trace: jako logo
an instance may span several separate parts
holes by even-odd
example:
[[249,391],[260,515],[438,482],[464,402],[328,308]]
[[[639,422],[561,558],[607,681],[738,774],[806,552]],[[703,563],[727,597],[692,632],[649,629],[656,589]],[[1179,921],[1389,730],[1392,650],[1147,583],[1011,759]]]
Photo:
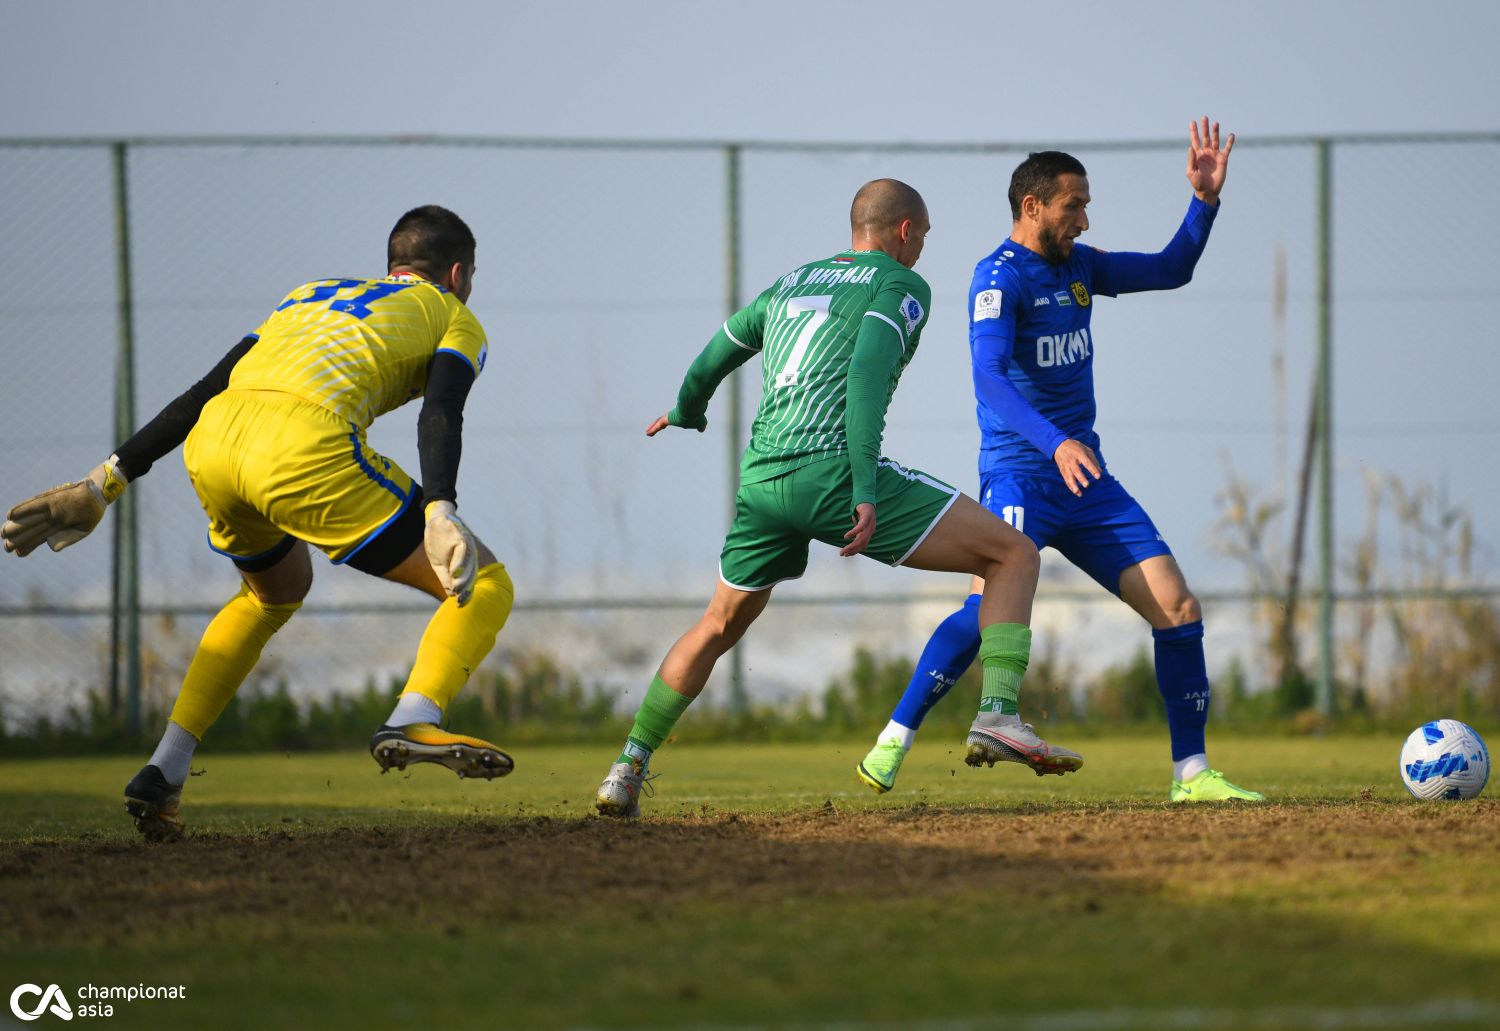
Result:
[[[14,989],[10,998],[10,1008],[17,1018],[24,1021],[30,1021],[38,1019],[51,1003],[51,1013],[64,1020],[73,1020],[73,1012],[60,987],[55,984],[49,985],[45,991],[35,984],[23,983]],[[35,1009],[28,1012],[21,1007],[21,998],[26,995],[33,995],[41,997]]]

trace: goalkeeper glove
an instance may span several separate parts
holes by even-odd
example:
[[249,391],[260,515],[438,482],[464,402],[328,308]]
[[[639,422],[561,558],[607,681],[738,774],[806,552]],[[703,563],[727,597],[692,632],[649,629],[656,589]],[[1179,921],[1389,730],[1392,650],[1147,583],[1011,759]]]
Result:
[[62,484],[22,502],[11,509],[0,532],[5,550],[24,557],[45,541],[53,551],[60,551],[86,537],[101,520],[108,505],[123,494],[129,481],[117,466],[118,459],[113,454],[106,462],[92,470],[84,480]]
[[456,514],[455,503],[445,500],[437,500],[427,504],[424,538],[424,549],[442,587],[450,597],[455,597],[459,606],[466,604],[472,594],[478,566],[478,546],[470,530]]

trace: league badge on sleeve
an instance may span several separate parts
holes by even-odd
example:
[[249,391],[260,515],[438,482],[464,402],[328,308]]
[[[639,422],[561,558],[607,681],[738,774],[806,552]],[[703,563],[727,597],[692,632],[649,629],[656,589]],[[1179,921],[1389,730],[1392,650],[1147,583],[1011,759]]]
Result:
[[973,315],[973,321],[1000,318],[1002,303],[1002,291],[992,289],[979,292],[975,297]]
[[911,333],[921,322],[925,315],[925,311],[921,303],[912,294],[907,294],[901,303],[900,310],[904,320],[907,334]]

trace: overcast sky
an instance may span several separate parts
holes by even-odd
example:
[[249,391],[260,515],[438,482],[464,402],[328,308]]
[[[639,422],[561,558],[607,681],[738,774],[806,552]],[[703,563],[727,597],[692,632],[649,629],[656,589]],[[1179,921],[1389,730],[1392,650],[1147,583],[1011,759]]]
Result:
[[1484,0],[1353,0],[1222,2],[864,2],[466,2],[441,3],[142,0],[134,3],[3,0],[0,81],[6,96],[0,131],[21,135],[175,133],[388,133],[824,140],[1080,140],[1175,136],[1190,114],[1207,112],[1246,135],[1373,131],[1495,130],[1500,5]]

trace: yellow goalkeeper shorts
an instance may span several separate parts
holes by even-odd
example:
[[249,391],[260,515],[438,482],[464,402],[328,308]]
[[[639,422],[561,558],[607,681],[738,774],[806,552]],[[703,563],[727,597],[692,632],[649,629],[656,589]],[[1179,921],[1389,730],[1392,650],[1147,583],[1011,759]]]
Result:
[[184,463],[209,521],[209,544],[216,551],[238,560],[253,560],[276,549],[288,534],[324,550],[335,563],[345,563],[405,510],[414,496],[414,481],[399,465],[369,449],[363,429],[322,407],[284,393],[269,391],[226,391],[209,400],[184,445]]

